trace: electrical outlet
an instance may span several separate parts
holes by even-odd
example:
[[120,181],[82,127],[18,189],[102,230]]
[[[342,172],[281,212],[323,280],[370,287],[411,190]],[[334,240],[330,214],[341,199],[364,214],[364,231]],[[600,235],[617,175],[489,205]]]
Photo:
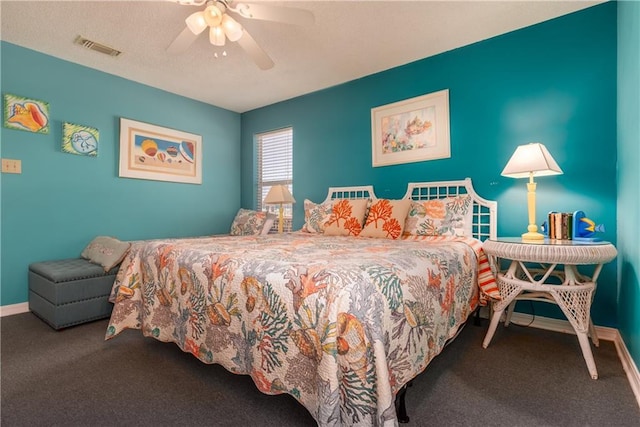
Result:
[[22,174],[21,173],[21,160],[11,159],[2,159],[2,173]]

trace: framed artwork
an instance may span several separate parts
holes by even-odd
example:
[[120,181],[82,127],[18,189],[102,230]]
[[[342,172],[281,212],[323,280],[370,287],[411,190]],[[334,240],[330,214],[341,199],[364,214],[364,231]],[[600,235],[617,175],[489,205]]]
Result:
[[4,94],[4,128],[14,129],[37,133],[49,134],[49,104],[43,101],[10,94]]
[[73,154],[87,156],[97,157],[98,153],[99,130],[93,127],[74,124],[66,122],[63,125],[63,135],[61,148],[63,152]]
[[202,184],[202,140],[201,136],[181,131],[121,118],[120,123],[120,153],[119,176],[123,177],[197,184]]
[[450,157],[449,107],[448,96],[448,89],[378,107],[371,109],[372,131],[372,163],[374,167],[446,158]]

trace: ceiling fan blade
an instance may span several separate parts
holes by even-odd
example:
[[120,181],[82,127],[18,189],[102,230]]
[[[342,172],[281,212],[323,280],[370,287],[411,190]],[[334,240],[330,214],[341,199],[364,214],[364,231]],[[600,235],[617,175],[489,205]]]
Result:
[[167,48],[167,52],[171,54],[177,54],[182,53],[187,50],[196,39],[199,35],[194,34],[187,26],[172,42]]
[[241,47],[252,59],[260,69],[264,70],[268,70],[274,66],[274,62],[266,53],[257,43],[249,33],[248,33],[245,28],[241,37],[237,42]]
[[290,24],[299,25],[312,25],[315,21],[313,13],[307,10],[302,9],[263,4],[255,4],[239,3],[234,5],[230,10],[238,13],[243,17],[251,19],[265,20]]
[[205,4],[207,0],[167,0],[177,3],[181,5],[194,6],[200,6]]

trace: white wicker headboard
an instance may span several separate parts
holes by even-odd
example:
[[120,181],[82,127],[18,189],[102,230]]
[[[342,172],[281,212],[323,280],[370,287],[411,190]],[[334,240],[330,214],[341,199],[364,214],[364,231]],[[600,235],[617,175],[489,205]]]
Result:
[[371,185],[364,186],[359,186],[337,187],[329,187],[327,197],[323,203],[326,203],[338,199],[362,199],[369,198],[374,201],[378,199],[377,198]]
[[479,240],[483,241],[489,238],[496,239],[497,235],[497,202],[487,200],[479,196],[473,188],[470,177],[463,180],[413,183],[409,183],[405,197],[414,200],[427,200],[444,198],[457,195],[468,194],[472,196],[473,210],[472,235]]
[[[497,202],[484,199],[474,191],[470,177],[463,180],[409,183],[404,198],[416,200],[429,200],[450,197],[464,194],[468,194],[472,196],[473,209],[472,236],[482,241],[488,238],[495,239],[497,235]],[[360,199],[369,198],[373,201],[378,200],[372,185],[360,186],[330,187],[323,204],[338,199]]]

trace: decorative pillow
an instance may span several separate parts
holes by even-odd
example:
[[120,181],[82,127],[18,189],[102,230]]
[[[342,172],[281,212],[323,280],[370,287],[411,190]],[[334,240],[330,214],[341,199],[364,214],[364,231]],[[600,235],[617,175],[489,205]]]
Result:
[[471,196],[467,195],[424,201],[413,201],[406,220],[404,234],[409,235],[452,236],[471,236],[472,226],[472,217],[473,213]]
[[332,207],[332,212],[329,218],[325,223],[324,235],[340,235],[345,236],[350,235],[357,236],[361,232],[365,216],[365,213],[369,199],[357,199],[353,200],[347,199],[335,200]]
[[258,235],[263,234],[264,227],[267,220],[267,212],[261,212],[240,208],[233,221],[231,226],[230,235],[234,236],[251,235]]
[[330,218],[332,211],[332,203],[330,202],[323,204],[317,204],[307,199],[304,200],[305,223],[303,226],[302,231],[310,233],[324,233],[325,224]]
[[399,200],[379,199],[370,207],[366,220],[364,228],[359,236],[392,239],[397,239],[401,237],[405,226],[405,223],[412,201],[408,199]]
[[121,262],[124,258],[131,245],[129,242],[123,242],[114,238],[106,236],[98,236],[89,243],[84,249],[81,254],[82,258],[87,259],[92,263],[100,265],[104,268],[105,272],[109,271]]

